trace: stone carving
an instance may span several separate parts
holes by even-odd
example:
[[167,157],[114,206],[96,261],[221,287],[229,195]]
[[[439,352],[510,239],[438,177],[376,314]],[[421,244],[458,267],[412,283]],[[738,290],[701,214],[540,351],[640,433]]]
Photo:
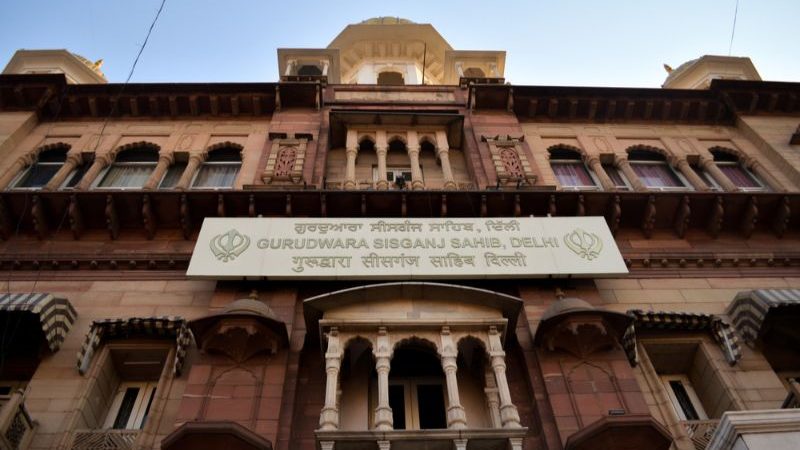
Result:
[[514,137],[507,135],[505,136],[482,136],[481,139],[488,144],[491,155],[497,174],[498,182],[506,185],[521,184],[535,185],[537,178],[527,157],[523,147],[524,136]]
[[503,148],[500,153],[500,157],[504,167],[509,176],[515,178],[520,179],[524,177],[524,170],[522,166],[522,163],[516,151],[511,148]]
[[296,133],[294,138],[288,138],[280,137],[273,139],[271,150],[264,170],[261,176],[261,180],[266,184],[279,185],[297,185],[303,183],[303,175],[302,173],[308,141],[311,139],[311,135],[307,134],[298,135]]

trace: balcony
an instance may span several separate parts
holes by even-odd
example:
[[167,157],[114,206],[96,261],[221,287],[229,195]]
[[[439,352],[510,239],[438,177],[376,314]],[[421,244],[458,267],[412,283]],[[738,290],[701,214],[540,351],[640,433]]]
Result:
[[32,420],[25,407],[23,394],[20,390],[8,396],[0,396],[0,450],[23,450],[27,448],[34,434],[37,424]]
[[96,429],[92,430],[75,430],[72,441],[69,447],[72,450],[133,450],[136,439],[141,431],[137,429]]
[[[382,448],[377,443],[390,442],[392,450],[411,450],[415,449],[436,450],[469,449],[494,450],[521,449],[521,443],[527,432],[527,428],[499,428],[495,429],[441,429],[380,431],[376,430],[360,431],[316,431],[317,440],[322,444],[333,443],[336,450],[356,450]],[[326,444],[321,446],[326,449]]]
[[681,421],[684,427],[688,436],[689,436],[697,450],[705,450],[716,430],[719,424],[719,420],[694,420],[690,421]]

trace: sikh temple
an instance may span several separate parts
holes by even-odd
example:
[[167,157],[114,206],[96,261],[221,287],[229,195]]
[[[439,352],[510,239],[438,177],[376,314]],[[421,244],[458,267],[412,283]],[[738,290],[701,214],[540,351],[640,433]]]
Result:
[[324,48],[278,48],[279,81],[244,83],[108,83],[97,63],[65,50],[20,50],[9,59],[0,83],[0,450],[605,450],[796,450],[800,435],[800,83],[763,81],[749,58],[707,55],[670,69],[660,89],[527,86],[505,79],[505,51],[454,50],[432,25],[383,16],[347,26]]

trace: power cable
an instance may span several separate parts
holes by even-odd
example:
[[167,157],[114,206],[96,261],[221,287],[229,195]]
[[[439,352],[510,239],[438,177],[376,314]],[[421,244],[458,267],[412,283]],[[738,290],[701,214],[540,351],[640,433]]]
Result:
[[732,28],[729,46],[728,56],[731,56],[732,50],[732,46],[734,38],[737,20],[739,4],[739,0],[736,0],[735,9],[733,20]]

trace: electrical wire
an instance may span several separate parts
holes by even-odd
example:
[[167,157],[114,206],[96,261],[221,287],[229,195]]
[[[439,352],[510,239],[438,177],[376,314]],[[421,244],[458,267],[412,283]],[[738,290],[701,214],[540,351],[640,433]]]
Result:
[[[150,25],[145,38],[135,58],[128,75],[125,81],[120,88],[119,92],[117,93],[116,100],[121,96],[129,83],[134,73],[140,58],[148,42],[154,28],[166,4],[166,0],[162,0],[154,18]],[[116,110],[118,101],[113,101],[111,109],[104,122],[100,132],[100,135],[95,144],[94,150],[95,152],[100,143],[102,136],[111,117]]]
[[731,35],[729,45],[728,56],[731,56],[732,50],[732,46],[734,38],[737,20],[739,4],[739,0],[736,0],[735,9],[733,20]]

